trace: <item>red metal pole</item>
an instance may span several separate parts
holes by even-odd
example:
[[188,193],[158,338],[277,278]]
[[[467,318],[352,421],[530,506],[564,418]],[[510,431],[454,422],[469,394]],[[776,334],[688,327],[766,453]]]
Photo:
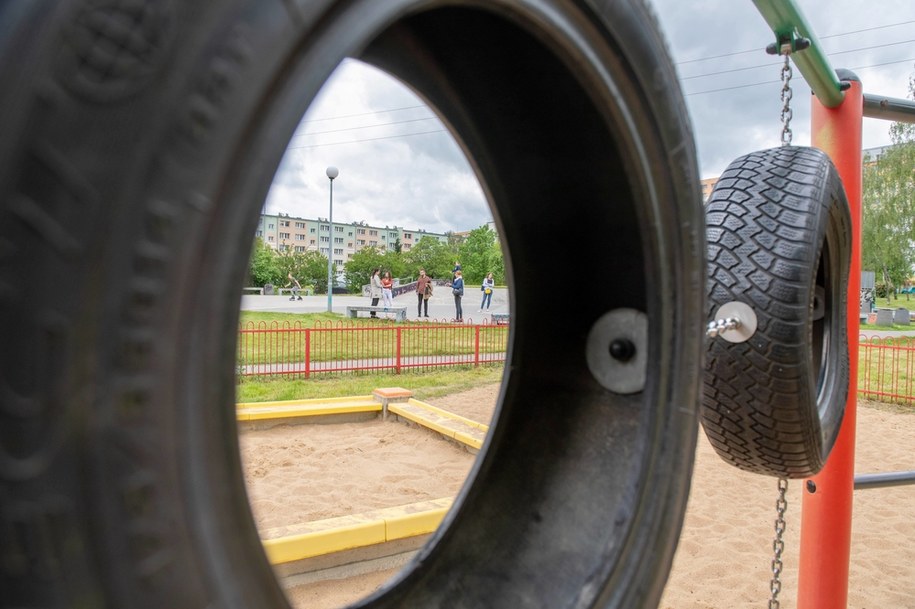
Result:
[[854,456],[858,362],[859,303],[861,271],[862,177],[862,139],[863,95],[861,82],[854,77],[843,101],[837,108],[826,108],[812,95],[812,144],[826,152],[835,164],[844,184],[852,215],[852,252],[848,283],[847,326],[850,362],[848,395],[843,423],[836,443],[824,469],[806,483],[803,495],[798,583],[798,609],[847,609],[854,474]]
[[305,347],[304,351],[305,373],[305,377],[306,379],[310,377],[311,363],[311,337],[312,333],[310,328],[305,328]]
[[479,368],[480,360],[480,326],[475,324],[475,334],[474,357],[474,366]]

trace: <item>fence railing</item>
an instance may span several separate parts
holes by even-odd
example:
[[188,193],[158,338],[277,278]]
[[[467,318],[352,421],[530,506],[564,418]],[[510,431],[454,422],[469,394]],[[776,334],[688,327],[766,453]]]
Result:
[[508,326],[495,324],[412,323],[354,322],[322,322],[308,328],[299,323],[249,322],[240,326],[237,354],[237,375],[242,376],[259,376],[280,375],[306,378],[314,374],[327,373],[388,370],[397,373],[410,369],[429,367],[472,366],[505,362],[508,338]]
[[[237,359],[237,373],[241,376],[280,375],[304,377],[324,373],[388,370],[397,373],[408,369],[489,364],[505,362],[509,327],[490,323],[474,324],[427,323],[404,324],[355,322],[322,322],[308,328],[300,324],[252,322],[240,326]],[[877,337],[861,335],[859,341],[858,395],[864,398],[915,405],[915,337]]]
[[860,335],[859,341],[858,395],[863,398],[903,404],[915,404],[915,341],[915,337],[904,336],[882,337]]

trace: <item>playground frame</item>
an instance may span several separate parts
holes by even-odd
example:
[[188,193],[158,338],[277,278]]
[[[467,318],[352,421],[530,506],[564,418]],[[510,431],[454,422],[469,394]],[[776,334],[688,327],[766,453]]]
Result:
[[[788,53],[812,90],[812,146],[822,149],[833,161],[844,183],[852,218],[852,254],[848,285],[847,333],[853,340],[860,330],[858,313],[861,267],[862,191],[862,123],[864,117],[915,123],[915,103],[904,100],[864,95],[861,81],[852,72],[832,69],[811,28],[793,0],[754,0],[755,5],[775,35],[775,47],[781,54]],[[842,429],[824,469],[806,483],[802,510],[797,609],[838,609],[847,607],[853,495],[854,487],[854,455],[856,412],[856,391],[849,391]],[[857,387],[858,369],[858,350],[851,349],[849,383],[852,388]]]

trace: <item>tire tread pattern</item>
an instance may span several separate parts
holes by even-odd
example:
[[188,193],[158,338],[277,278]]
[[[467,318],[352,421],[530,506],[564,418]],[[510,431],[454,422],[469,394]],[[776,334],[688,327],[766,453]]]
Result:
[[[832,337],[838,357],[827,356],[825,366],[836,366],[823,377],[847,388],[848,367],[845,313],[847,271],[850,248],[850,218],[839,176],[825,154],[813,148],[783,147],[749,154],[734,161],[722,175],[711,194],[706,211],[708,246],[708,313],[710,321],[720,305],[733,301],[749,303],[758,316],[758,331],[745,343],[730,343],[720,338],[708,341],[701,414],[701,421],[712,446],[725,461],[747,471],[792,478],[808,477],[820,470],[837,433],[842,413],[821,413],[820,408],[845,409],[845,392],[819,389],[810,349],[813,293],[817,270],[826,239],[838,241],[829,245],[843,259],[835,276],[841,281],[833,313]],[[842,403],[818,404],[818,398]]]

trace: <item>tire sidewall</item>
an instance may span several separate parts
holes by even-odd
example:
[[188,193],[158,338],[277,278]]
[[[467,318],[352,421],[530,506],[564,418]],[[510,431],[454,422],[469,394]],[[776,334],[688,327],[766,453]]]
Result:
[[[0,151],[14,169],[0,180],[3,220],[20,231],[11,238],[48,282],[32,285],[20,266],[0,268],[0,279],[23,290],[7,307],[22,325],[10,342],[25,349],[49,335],[52,348],[29,352],[24,361],[54,378],[48,387],[19,389],[52,408],[33,419],[45,430],[29,439],[38,457],[6,466],[1,481],[16,499],[4,504],[4,519],[38,530],[51,519],[64,531],[58,563],[73,571],[48,574],[47,601],[63,607],[76,597],[102,607],[282,607],[286,603],[262,552],[246,500],[235,437],[233,369],[238,296],[248,252],[236,244],[249,242],[258,216],[250,200],[262,200],[283,151],[274,142],[289,135],[305,107],[343,56],[359,51],[355,42],[422,3],[313,3],[290,17],[280,5],[240,2],[191,7],[173,1],[154,14],[157,69],[121,82],[91,82],[69,71],[82,39],[76,25],[92,3],[57,8],[49,20],[54,26],[32,54],[35,80],[18,92],[15,105],[25,116]],[[644,449],[637,526],[619,529],[620,547],[607,551],[603,591],[582,591],[614,607],[648,606],[659,598],[681,524],[695,439],[691,401],[697,392],[695,364],[700,358],[700,334],[682,330],[701,323],[702,297],[694,291],[704,269],[694,152],[681,97],[668,93],[674,75],[641,3],[604,7],[597,31],[623,43],[639,76],[616,102],[631,121],[620,130],[641,155],[632,162],[634,189],[652,205],[643,214],[646,269],[657,283],[646,303],[655,327],[650,375],[657,378],[641,421],[660,445]],[[66,227],[62,246],[46,247],[60,233],[34,223],[14,201],[33,200]],[[523,337],[513,336],[515,364],[525,366]],[[31,517],[23,515],[34,505],[54,507]],[[19,70],[0,62],[0,78]],[[509,379],[503,402],[516,391]],[[602,46],[605,61],[617,47]],[[655,79],[659,67],[670,79]]]

